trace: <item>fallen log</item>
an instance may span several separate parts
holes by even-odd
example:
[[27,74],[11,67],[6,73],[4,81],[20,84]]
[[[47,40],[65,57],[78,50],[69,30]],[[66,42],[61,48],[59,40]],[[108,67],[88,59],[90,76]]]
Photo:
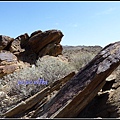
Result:
[[77,73],[74,77],[70,79],[52,99],[43,106],[43,110],[36,116],[34,117],[43,118],[72,118],[77,116],[81,111],[97,94],[102,88],[103,87],[105,83],[105,79],[119,66],[120,62],[120,42],[116,42],[110,44],[105,47],[94,57],[92,61],[91,61]]

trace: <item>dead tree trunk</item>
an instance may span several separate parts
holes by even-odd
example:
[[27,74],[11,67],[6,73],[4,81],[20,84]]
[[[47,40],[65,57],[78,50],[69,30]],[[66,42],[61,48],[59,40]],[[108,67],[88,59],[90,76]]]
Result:
[[97,94],[103,86],[105,83],[105,79],[119,66],[120,62],[120,42],[116,42],[108,45],[99,52],[92,61],[91,61],[84,67],[71,79],[66,83],[56,95],[56,96],[51,99],[48,103],[44,105],[43,110],[43,111],[39,113],[40,114],[35,117],[50,118],[67,118],[76,117],[81,111]]

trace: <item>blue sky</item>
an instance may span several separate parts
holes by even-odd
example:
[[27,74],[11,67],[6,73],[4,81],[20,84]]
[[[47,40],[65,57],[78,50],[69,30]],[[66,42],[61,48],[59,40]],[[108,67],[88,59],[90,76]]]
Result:
[[67,2],[58,1],[54,2],[50,1],[41,1],[43,2],[38,1],[18,2],[19,1],[13,2],[8,2],[2,1],[4,2],[0,2],[0,25],[1,31],[0,29],[0,34],[3,35],[9,36],[15,38],[20,35],[26,33],[30,34],[36,30],[40,30],[44,31],[54,29],[60,30],[63,32],[64,36],[62,39],[61,44],[64,45],[72,45],[70,46],[85,45],[90,46],[99,45],[103,47],[110,43],[112,43],[120,40],[120,2],[116,2],[112,1],[106,2],[101,1],[97,2],[89,1],[91,2],[85,1],[81,1],[83,2],[77,1],[78,2],[72,1],[65,1]]

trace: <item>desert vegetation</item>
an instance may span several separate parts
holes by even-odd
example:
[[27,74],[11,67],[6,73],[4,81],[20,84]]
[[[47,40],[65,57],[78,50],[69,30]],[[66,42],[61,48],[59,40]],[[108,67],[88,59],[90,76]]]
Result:
[[[49,85],[54,81],[58,80],[62,78],[68,74],[73,71],[76,71],[73,65],[72,67],[70,64],[71,63],[65,62],[55,57],[51,56],[45,56],[43,57],[38,59],[36,63],[36,67],[35,65],[30,66],[32,67],[27,67],[13,73],[5,76],[0,79],[1,84],[1,88],[0,105],[1,106],[0,108],[1,112],[5,112],[6,110],[11,108],[18,103],[23,100],[24,100],[38,92],[44,88]],[[28,85],[22,84],[18,84],[19,79],[20,80],[22,81],[28,80],[32,80],[34,81],[39,79],[40,78],[48,81],[48,85],[32,84],[26,84]],[[6,103],[7,101],[7,105]]]
[[64,46],[63,49],[63,56],[67,58],[71,65],[74,66],[77,71],[80,71],[78,70],[87,64],[87,63],[93,59],[98,52],[101,52],[99,51],[103,48],[99,46]]

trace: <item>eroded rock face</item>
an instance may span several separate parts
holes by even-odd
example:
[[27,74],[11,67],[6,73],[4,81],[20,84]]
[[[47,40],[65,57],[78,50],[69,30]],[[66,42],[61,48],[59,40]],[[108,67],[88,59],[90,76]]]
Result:
[[0,50],[2,50],[8,46],[8,45],[15,39],[8,36],[0,35]]
[[24,51],[24,49],[22,49],[20,45],[21,43],[22,42],[18,39],[15,39],[11,44],[10,49],[9,49],[11,53],[18,54],[19,54],[19,53]]
[[61,45],[59,43],[57,46],[56,44],[54,51],[55,51],[55,55],[52,56],[55,56],[62,55],[62,51],[63,49]]
[[49,44],[45,47],[39,52],[39,57],[41,57],[45,55],[55,56],[55,57],[59,55],[62,55],[62,51],[63,49],[61,45],[59,43],[58,45],[53,42]]
[[19,53],[18,58],[20,60],[24,62],[25,62],[32,64],[36,64],[35,63],[37,59],[38,58],[36,53],[35,53],[31,50],[26,50],[26,51]]
[[56,44],[59,44],[61,40],[61,39],[63,36],[62,32],[58,30],[47,30],[49,31],[41,32],[39,33],[34,35],[34,36],[30,38],[28,44],[31,49],[36,53],[38,54],[42,48],[43,48],[47,45],[54,41]]
[[18,69],[19,67],[17,60],[17,57],[13,54],[7,51],[0,51],[0,77],[4,76],[3,75],[11,73]]
[[[14,39],[7,36],[0,36],[0,50],[8,50],[6,51],[1,51],[0,56],[1,61],[0,65],[1,64],[0,68],[2,76],[4,72],[5,73],[10,73],[10,71],[12,72],[17,69],[17,63],[15,62],[22,61],[26,64],[27,62],[30,66],[30,64],[35,64],[36,60],[40,57],[45,56],[43,55],[48,55],[55,56],[55,57],[62,54],[62,47],[60,44],[60,42],[63,36],[62,32],[59,30],[48,30],[43,32],[40,30],[36,30],[38,31],[33,32],[30,36],[26,33],[19,36]],[[8,62],[8,60],[10,60],[13,62]],[[3,66],[2,63],[5,63]],[[15,61],[13,60],[16,59]]]
[[[9,48],[10,53],[11,52],[18,57],[19,60],[30,63],[30,64],[34,64],[37,59],[37,58],[41,57],[45,55],[49,55],[54,56],[62,55],[62,51],[63,49],[61,45],[60,46],[60,42],[63,36],[62,32],[59,30],[50,30],[42,32],[41,30],[38,30],[34,32],[29,36],[27,33],[21,35],[16,38],[15,39],[11,44]],[[33,57],[31,60],[31,56],[33,56]],[[27,57],[28,56],[30,57]]]
[[[18,36],[15,40],[17,41],[13,41],[11,47],[10,46],[10,51],[14,53],[16,55],[17,53],[19,60],[25,61],[23,62],[29,62],[27,63],[34,64],[36,60],[37,59],[45,55],[49,55],[54,56],[62,55],[62,51],[63,49],[61,45],[60,46],[60,42],[63,36],[62,32],[59,30],[50,30],[43,32],[40,30],[33,32],[30,36],[30,37],[26,34]],[[25,49],[22,49],[23,48]]]

